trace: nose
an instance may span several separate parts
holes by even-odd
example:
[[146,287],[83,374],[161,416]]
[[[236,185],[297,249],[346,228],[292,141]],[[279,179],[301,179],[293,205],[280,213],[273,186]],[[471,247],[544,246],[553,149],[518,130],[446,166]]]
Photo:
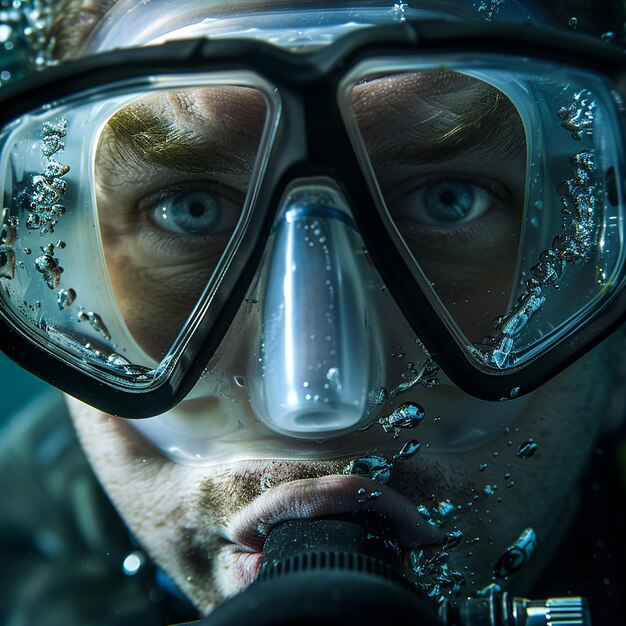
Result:
[[265,283],[262,304],[262,337],[258,364],[261,384],[250,390],[252,403],[260,419],[273,429],[288,436],[319,439],[340,435],[358,427],[367,411],[372,389],[376,387],[376,379],[384,379],[378,345],[370,330],[377,322],[368,291],[366,252],[347,203],[336,187],[316,182],[304,182],[290,188],[286,193],[277,217],[264,262]]

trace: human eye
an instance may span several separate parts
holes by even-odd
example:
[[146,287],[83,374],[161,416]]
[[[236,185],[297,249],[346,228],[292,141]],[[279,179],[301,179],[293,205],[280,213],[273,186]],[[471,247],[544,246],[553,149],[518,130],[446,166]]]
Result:
[[137,264],[159,267],[180,267],[184,264],[194,265],[211,260],[211,264],[224,251],[238,223],[244,202],[244,194],[239,190],[220,181],[191,180],[179,182],[175,180],[154,190],[146,189],[140,191],[137,198],[117,201],[109,212],[114,214],[114,218],[104,217],[103,225],[108,247],[115,245],[133,258]]
[[187,237],[196,239],[214,237],[232,232],[239,218],[241,200],[233,190],[220,189],[197,182],[190,184],[165,187],[141,199],[138,204],[139,210],[147,214],[147,223],[161,231],[164,236],[179,237]]
[[[423,256],[430,251],[438,256],[443,248],[463,257],[464,250],[496,245],[508,239],[508,235],[516,230],[515,224],[518,211],[516,192],[502,182],[477,173],[463,173],[441,173],[400,184],[397,190],[388,194],[388,206],[392,218],[402,236],[411,248],[419,247],[418,255]],[[453,256],[448,256],[448,262],[452,260]]]
[[452,176],[446,176],[435,180],[424,183],[406,193],[396,201],[394,208],[394,215],[397,220],[405,220],[431,226],[452,227],[470,223],[480,219],[494,204],[494,192],[482,185]]

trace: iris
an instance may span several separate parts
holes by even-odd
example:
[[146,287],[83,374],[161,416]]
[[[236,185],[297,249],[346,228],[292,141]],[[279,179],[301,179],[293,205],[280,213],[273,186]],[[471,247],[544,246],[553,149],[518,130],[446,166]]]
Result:
[[462,222],[471,212],[475,203],[475,196],[473,186],[463,181],[457,180],[442,180],[431,184],[425,191],[424,196],[425,209],[433,220],[444,223]]
[[153,215],[159,225],[164,229],[181,234],[209,234],[214,230],[220,219],[220,209],[218,200],[213,193],[203,190],[191,190],[170,195],[159,202],[153,209]]

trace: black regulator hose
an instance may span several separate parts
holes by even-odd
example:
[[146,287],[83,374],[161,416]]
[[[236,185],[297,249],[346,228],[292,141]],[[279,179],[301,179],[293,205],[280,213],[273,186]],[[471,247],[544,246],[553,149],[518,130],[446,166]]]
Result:
[[258,577],[247,589],[223,603],[206,618],[188,625],[192,626],[363,626],[389,624],[409,624],[413,626],[591,626],[587,603],[583,597],[551,598],[540,600],[512,597],[507,593],[495,593],[485,597],[470,597],[455,605],[445,602],[437,609],[432,601],[422,598],[401,574],[402,553],[384,517],[375,514],[356,513],[324,518],[290,520],[274,528],[266,538]]
[[413,626],[440,626],[436,608],[431,601],[421,598],[401,574],[402,555],[385,519],[378,515],[360,513],[324,518],[291,520],[280,524],[269,533],[264,546],[262,562],[257,578],[246,590],[224,602],[206,618],[193,623],[197,626],[230,626],[244,624],[248,626],[307,626],[332,625],[341,626],[409,623]]

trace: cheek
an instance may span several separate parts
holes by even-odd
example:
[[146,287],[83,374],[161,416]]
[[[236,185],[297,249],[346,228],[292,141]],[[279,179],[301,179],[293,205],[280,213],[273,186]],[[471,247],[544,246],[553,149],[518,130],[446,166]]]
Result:
[[[189,514],[187,502],[194,500],[193,492],[199,480],[192,468],[176,465],[165,460],[131,431],[129,427],[119,419],[98,412],[70,398],[69,403],[74,423],[83,447],[102,485],[142,546],[146,548],[157,563],[179,582],[196,577],[198,567],[192,545],[188,545],[185,531]],[[207,509],[206,515],[209,520],[212,513]]]

